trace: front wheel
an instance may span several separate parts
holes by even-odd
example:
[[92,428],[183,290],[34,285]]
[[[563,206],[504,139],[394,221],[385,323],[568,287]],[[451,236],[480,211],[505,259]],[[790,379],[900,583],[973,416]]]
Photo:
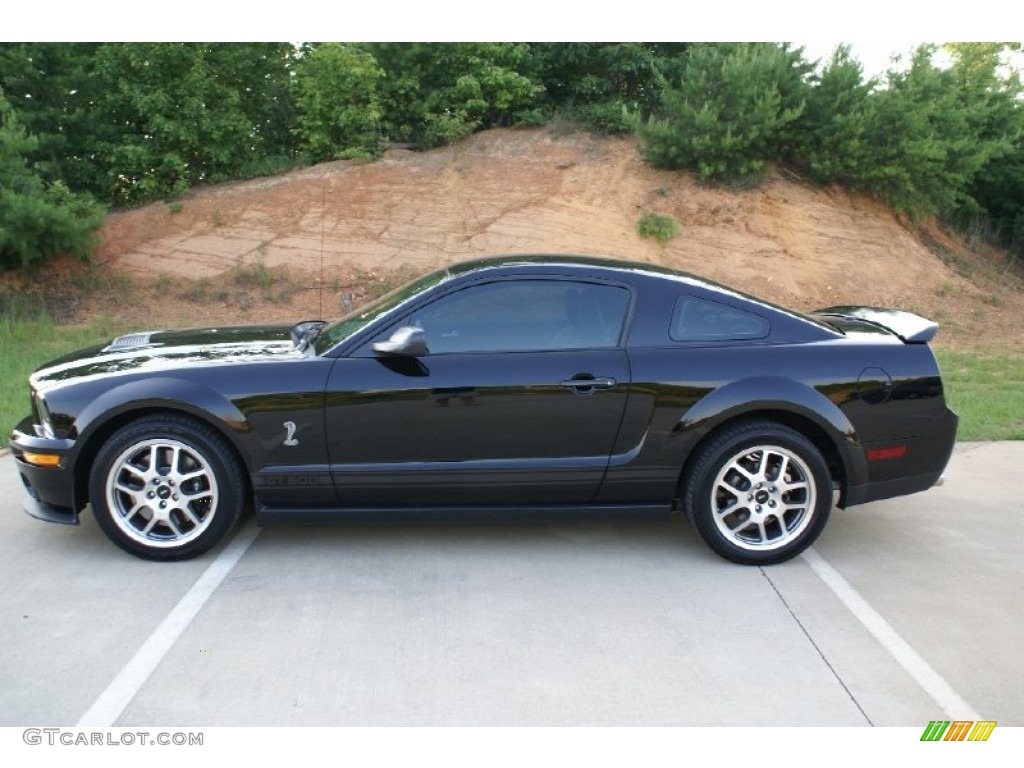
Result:
[[809,547],[823,530],[832,507],[831,476],[819,449],[799,432],[773,422],[741,423],[713,437],[701,451],[684,481],[683,496],[684,509],[701,537],[712,549],[727,559],[744,564],[770,564],[788,560]]
[[202,424],[183,416],[145,417],[120,429],[104,444],[94,463],[90,480],[90,499],[97,522],[106,535],[121,548],[139,557],[155,560],[178,560],[193,557],[213,547],[233,528],[241,514],[246,498],[244,478],[231,449],[221,436]]

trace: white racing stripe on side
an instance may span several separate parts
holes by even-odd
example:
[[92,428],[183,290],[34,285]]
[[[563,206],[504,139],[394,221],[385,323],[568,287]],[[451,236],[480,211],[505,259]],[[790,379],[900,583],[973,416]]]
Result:
[[943,710],[951,719],[979,721],[983,719],[895,630],[881,615],[877,613],[843,577],[813,549],[809,548],[802,554],[802,558],[858,620],[881,644],[900,665]]
[[112,727],[162,660],[257,537],[260,531],[254,521],[250,521],[221,552],[143,644],[121,671],[79,720],[75,727]]

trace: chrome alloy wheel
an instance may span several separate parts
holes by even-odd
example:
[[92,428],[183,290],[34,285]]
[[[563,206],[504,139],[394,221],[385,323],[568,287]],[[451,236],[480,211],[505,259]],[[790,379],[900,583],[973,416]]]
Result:
[[105,497],[116,526],[130,538],[149,547],[177,547],[199,537],[211,523],[218,507],[219,491],[215,474],[209,463],[195,448],[174,439],[161,438],[143,440],[130,446],[114,460],[106,478]]
[[711,490],[711,507],[715,524],[722,536],[736,546],[750,551],[770,551],[783,547],[797,539],[811,523],[817,500],[815,481],[810,467],[798,454],[777,445],[758,445],[744,449],[727,460],[716,477]]

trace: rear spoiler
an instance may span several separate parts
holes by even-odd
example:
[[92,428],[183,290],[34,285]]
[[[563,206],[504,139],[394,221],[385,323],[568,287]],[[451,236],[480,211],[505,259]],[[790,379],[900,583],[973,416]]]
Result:
[[894,334],[906,343],[928,343],[934,336],[938,329],[938,323],[910,312],[890,309],[859,306],[837,306],[816,311],[812,314],[824,317],[835,317],[855,319],[884,329]]

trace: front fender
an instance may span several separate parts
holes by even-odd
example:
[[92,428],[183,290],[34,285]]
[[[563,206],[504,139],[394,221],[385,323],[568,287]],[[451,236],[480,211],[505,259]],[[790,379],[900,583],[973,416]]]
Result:
[[106,391],[91,400],[74,420],[77,446],[88,444],[91,437],[106,424],[126,412],[149,408],[165,408],[193,415],[217,428],[239,449],[239,438],[250,429],[247,419],[235,405],[223,395],[200,383],[172,377],[160,377],[127,382]]

